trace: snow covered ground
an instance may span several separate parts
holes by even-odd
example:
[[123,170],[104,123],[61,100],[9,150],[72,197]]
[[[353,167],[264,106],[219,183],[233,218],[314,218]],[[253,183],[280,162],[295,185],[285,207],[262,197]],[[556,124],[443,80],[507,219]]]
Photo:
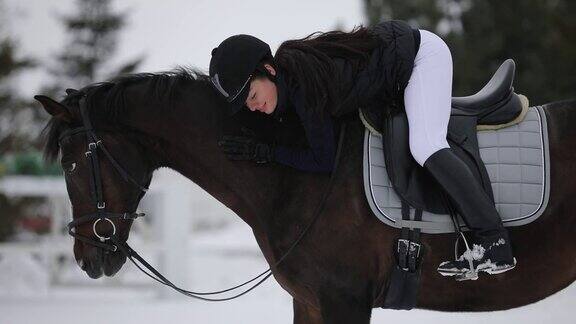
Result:
[[[190,299],[176,294],[171,295],[167,298],[159,298],[157,286],[142,274],[138,273],[130,263],[121,270],[128,273],[138,285],[127,287],[116,287],[112,285],[93,285],[100,280],[94,281],[83,275],[77,267],[71,267],[70,271],[91,285],[75,286],[63,286],[35,291],[33,286],[24,291],[0,292],[0,324],[21,324],[40,323],[44,324],[157,323],[167,324],[174,323],[292,323],[291,297],[272,279],[242,298],[224,303],[208,303]],[[251,277],[267,268],[248,227],[240,222],[236,222],[225,229],[191,235],[189,263],[189,286],[199,290],[213,290],[227,287]],[[567,324],[575,322],[576,284],[547,299],[532,305],[511,311],[475,314],[467,313],[455,314],[414,310],[410,312],[374,309],[372,323],[388,323],[400,321],[407,323],[443,323],[447,324],[504,323],[520,322],[524,324],[556,323]],[[6,289],[6,281],[22,280],[17,273],[4,271],[0,276],[0,289]],[[166,288],[162,293],[170,294]]]

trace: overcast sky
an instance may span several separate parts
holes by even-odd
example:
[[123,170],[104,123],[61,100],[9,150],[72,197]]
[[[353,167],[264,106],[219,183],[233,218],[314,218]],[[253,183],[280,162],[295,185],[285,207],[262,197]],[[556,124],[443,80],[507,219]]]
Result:
[[[238,1],[228,0],[166,0],[158,1],[116,0],[115,8],[129,13],[126,27],[122,30],[117,54],[110,63],[112,66],[143,54],[146,58],[138,71],[162,71],[171,69],[178,65],[188,65],[207,71],[210,57],[210,51],[228,36],[241,33],[251,34],[269,43],[273,51],[286,39],[303,37],[315,31],[327,31],[339,26],[347,30],[364,23],[362,0],[294,0],[290,1],[246,0]],[[64,30],[57,16],[74,12],[74,0],[4,0],[4,6],[7,11],[2,19],[3,27],[8,29],[20,45],[19,53],[36,57],[41,63],[48,64],[53,63],[53,57],[65,44]],[[49,81],[49,77],[41,67],[18,78],[18,90],[27,95],[35,94],[42,83]]]

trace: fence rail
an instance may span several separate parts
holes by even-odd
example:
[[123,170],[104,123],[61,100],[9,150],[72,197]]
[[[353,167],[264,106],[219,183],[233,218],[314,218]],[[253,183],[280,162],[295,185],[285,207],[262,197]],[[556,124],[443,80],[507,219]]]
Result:
[[[156,172],[149,191],[140,206],[150,214],[159,216],[136,221],[131,231],[131,240],[138,239],[138,249],[154,255],[160,270],[170,278],[185,285],[188,274],[187,267],[188,244],[181,244],[189,239],[191,217],[195,203],[205,204],[205,199],[194,194],[194,184],[172,170],[163,169]],[[0,262],[10,262],[12,257],[25,255],[41,260],[38,264],[43,266],[43,271],[48,271],[49,285],[70,285],[62,276],[64,260],[73,263],[72,240],[65,230],[65,225],[71,218],[71,209],[63,177],[11,176],[0,177],[0,192],[9,197],[46,197],[50,205],[51,230],[49,234],[40,236],[33,242],[12,242],[0,243]],[[104,280],[112,280],[115,285],[123,285],[122,281],[113,277]],[[157,293],[162,297],[172,296],[160,288]]]

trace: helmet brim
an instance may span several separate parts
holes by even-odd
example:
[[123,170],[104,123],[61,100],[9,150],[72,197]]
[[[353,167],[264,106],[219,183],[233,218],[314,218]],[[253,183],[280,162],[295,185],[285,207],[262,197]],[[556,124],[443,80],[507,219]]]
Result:
[[233,101],[229,103],[232,107],[229,111],[228,117],[236,114],[237,113],[244,107],[249,94],[249,87],[244,88]]

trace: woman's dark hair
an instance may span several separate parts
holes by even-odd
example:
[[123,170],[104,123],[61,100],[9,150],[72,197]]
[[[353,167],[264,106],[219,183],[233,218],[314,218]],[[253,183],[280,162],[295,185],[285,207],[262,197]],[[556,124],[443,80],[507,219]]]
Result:
[[339,97],[339,82],[333,59],[342,58],[351,62],[354,76],[366,65],[371,53],[380,43],[379,38],[373,34],[366,28],[361,25],[348,32],[337,31],[323,32],[316,32],[301,39],[289,40],[282,43],[276,52],[274,59],[276,65],[288,73],[287,82],[296,82],[303,92],[305,102],[308,109],[313,109],[322,115],[325,111],[325,107],[329,105],[338,105],[343,101]]
[[266,58],[258,63],[258,64],[255,70],[252,74],[253,79],[254,78],[261,78],[266,77],[271,80],[275,82],[275,76],[270,73],[266,68],[265,65],[267,64],[271,65],[276,70],[276,66],[273,61],[273,58],[269,57],[271,58]]

